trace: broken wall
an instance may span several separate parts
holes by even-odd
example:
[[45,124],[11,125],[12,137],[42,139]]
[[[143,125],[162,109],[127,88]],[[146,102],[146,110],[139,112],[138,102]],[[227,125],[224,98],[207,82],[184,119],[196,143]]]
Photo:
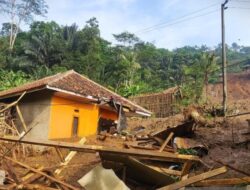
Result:
[[[28,128],[32,127],[31,131],[29,131],[25,138],[29,139],[46,140],[48,139],[48,129],[50,117],[50,113],[51,103],[52,92],[43,90],[44,91],[39,91],[30,93],[25,95],[18,104],[19,106],[25,122]],[[17,117],[18,118],[16,122],[17,125],[19,129],[22,125],[20,119]]]

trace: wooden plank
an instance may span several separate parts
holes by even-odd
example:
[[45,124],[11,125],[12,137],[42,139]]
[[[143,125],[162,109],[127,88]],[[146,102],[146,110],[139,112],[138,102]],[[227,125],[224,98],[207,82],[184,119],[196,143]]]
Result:
[[[59,175],[62,171],[69,163],[77,153],[77,151],[71,151],[65,158],[61,164],[61,168],[58,168],[57,171],[56,169],[54,173],[57,175]],[[86,138],[84,136],[79,142],[80,145],[82,145],[86,142]]]
[[196,182],[198,182],[211,177],[224,173],[228,170],[227,169],[225,166],[223,167],[206,172],[189,178],[175,183],[158,189],[159,190],[174,190],[184,187],[188,185],[190,185]]
[[33,168],[25,164],[15,160],[11,158],[5,156],[4,158],[7,160],[8,160],[23,167],[28,169],[29,170],[42,175],[43,176],[44,176],[49,179],[55,182],[65,186],[71,189],[75,190],[79,190],[79,189],[73,186],[58,179],[47,174],[43,172],[38,170],[38,169]]
[[159,172],[166,173],[164,174],[172,175],[181,176],[181,171],[169,169],[160,167],[153,166],[148,164],[144,164],[151,168]]
[[[184,175],[181,179],[181,180],[185,180],[188,179],[188,174]],[[185,187],[183,187],[178,190],[185,190]]]
[[[23,177],[22,178],[22,184],[27,184],[31,183],[41,177],[43,175],[36,173],[29,173]],[[42,166],[40,167],[36,170],[43,171],[44,167]]]
[[162,152],[168,143],[169,143],[172,138],[174,134],[175,133],[171,132],[162,145],[159,150],[159,152]]
[[16,105],[16,109],[21,122],[25,131],[27,131],[27,126],[26,125],[23,117],[20,109],[18,105]]
[[49,190],[59,190],[56,188],[49,187],[39,184],[25,184],[23,185],[24,184],[20,185],[16,188],[19,189],[32,190],[36,189]]
[[190,168],[191,170],[192,165],[192,161],[186,161],[183,165],[181,173],[181,176],[183,176],[189,173]]
[[9,190],[16,189],[16,185],[17,186],[14,182],[14,184],[4,185],[0,185],[0,190]]
[[62,153],[59,148],[55,147],[55,150],[61,162],[64,162],[64,159]]
[[20,180],[16,174],[12,165],[10,164],[12,163],[6,162],[4,159],[3,164],[4,169],[7,171],[7,172],[10,178],[14,180],[16,184],[19,184],[21,180]]
[[212,186],[231,186],[243,184],[250,184],[250,177],[243,177],[241,178],[236,178],[220,179],[215,179],[205,180],[192,184],[192,186],[202,187],[207,186],[205,187]]
[[9,104],[4,108],[1,110],[0,111],[0,112],[4,112],[5,111],[13,106],[15,106],[23,97],[26,93],[26,92],[27,91],[23,92],[17,100]]
[[178,154],[167,152],[162,152],[150,151],[142,150],[144,151],[125,149],[121,149],[108,147],[92,145],[81,145],[73,143],[60,142],[54,141],[44,141],[30,140],[32,139],[27,140],[23,139],[24,140],[19,140],[19,138],[15,137],[0,137],[0,140],[14,142],[24,143],[37,145],[55,147],[61,148],[65,148],[76,151],[81,152],[102,152],[115,154],[122,155],[131,156],[135,157],[148,159],[153,160],[158,160],[174,162],[179,162],[183,163],[188,160],[200,162],[200,161],[199,157],[191,155],[186,155]]

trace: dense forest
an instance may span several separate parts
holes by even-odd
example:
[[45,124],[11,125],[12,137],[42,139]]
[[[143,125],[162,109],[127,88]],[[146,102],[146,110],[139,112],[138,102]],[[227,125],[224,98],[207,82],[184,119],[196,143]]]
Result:
[[[199,97],[204,86],[209,83],[217,81],[220,73],[221,61],[221,44],[211,48],[204,45],[200,47],[196,46],[192,47],[188,46],[171,50],[161,48],[157,48],[154,44],[142,41],[135,34],[128,32],[123,32],[119,34],[113,34],[116,43],[112,43],[102,38],[97,19],[93,17],[87,21],[84,27],[80,28],[75,24],[68,26],[62,26],[55,22],[32,21],[28,31],[22,31],[17,25],[9,23],[3,23],[0,33],[0,88],[2,90],[50,75],[72,69],[109,88],[127,97],[142,93],[156,92],[177,85],[182,86],[190,96],[197,100]],[[241,71],[243,67],[249,64],[250,51],[250,47],[239,46],[236,42],[231,45],[227,45],[227,54],[228,64],[237,64],[228,70],[234,72]],[[17,32],[14,42],[11,33],[15,28]]]

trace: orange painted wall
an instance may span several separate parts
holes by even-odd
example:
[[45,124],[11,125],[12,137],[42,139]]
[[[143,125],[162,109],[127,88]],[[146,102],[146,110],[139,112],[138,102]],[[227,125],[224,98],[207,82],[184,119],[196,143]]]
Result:
[[[68,138],[72,137],[72,127],[73,119],[74,115],[79,117],[78,132],[78,136],[81,137],[87,136],[91,135],[96,134],[98,125],[99,108],[97,105],[91,104],[85,104],[75,101],[56,96],[53,96],[52,99],[51,111],[50,116],[49,139]],[[79,111],[78,113],[73,110],[78,109]]]
[[100,108],[100,117],[107,119],[113,120],[117,120],[118,118],[118,114],[114,111],[112,111]]

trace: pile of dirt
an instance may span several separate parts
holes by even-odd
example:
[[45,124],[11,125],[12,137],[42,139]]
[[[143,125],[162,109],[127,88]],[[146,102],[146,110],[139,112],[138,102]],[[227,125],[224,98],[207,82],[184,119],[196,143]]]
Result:
[[136,130],[138,128],[142,128],[145,130],[141,130],[140,134],[145,134],[153,132],[153,131],[175,126],[183,122],[184,121],[184,117],[183,114],[176,114],[178,115],[168,117],[166,118],[145,118],[147,119],[141,118],[132,118],[128,119],[128,130],[132,132]]
[[[196,129],[192,139],[203,144],[208,147],[209,153],[202,158],[204,165],[193,170],[194,173],[201,172],[207,170],[207,166],[214,168],[221,166],[221,164],[216,161],[223,161],[223,163],[227,164],[244,172],[250,172],[250,141],[245,141],[241,142],[239,138],[239,133],[244,130],[249,129],[250,127],[247,121],[250,117],[250,115],[242,115],[242,116],[223,118],[225,117],[203,117],[204,121],[210,124],[206,126],[201,123]],[[129,129],[132,131],[137,128],[146,128],[141,133],[143,134],[153,132],[154,130],[158,130],[163,129],[169,126],[174,126],[179,124],[183,122],[187,119],[183,114],[179,114],[166,118],[160,118],[142,119],[134,118],[129,120]],[[236,108],[238,108],[243,112],[250,109],[250,104],[246,105],[247,100],[241,99],[233,102],[233,103],[235,112],[240,113]],[[245,176],[233,170],[229,170],[229,171],[221,176],[226,178],[231,177],[243,177]],[[189,110],[193,110],[195,107],[191,106]],[[202,107],[200,110],[202,111]]]
[[[250,71],[244,71],[246,72],[236,73],[231,73],[227,75],[228,95],[228,101],[230,104],[234,104],[236,102],[234,101],[243,100],[249,100],[250,98]],[[222,100],[222,93],[223,95],[222,87],[222,83],[217,83],[219,84],[210,84],[208,87],[208,99],[213,103],[220,103]]]
[[[221,161],[224,163],[234,167],[242,171],[249,172],[250,170],[250,142],[240,143],[237,144],[237,137],[236,132],[240,131],[240,127],[247,126],[248,124],[246,121],[246,116],[243,116],[236,119],[234,118],[229,118],[225,120],[221,118],[217,118],[215,121],[218,123],[216,124],[221,123],[221,125],[216,125],[218,126],[213,128],[201,127],[197,128],[194,137],[196,140],[206,144],[209,150],[209,154],[202,158],[203,162],[207,165],[214,168],[222,165],[216,161]],[[229,171],[221,176],[219,177],[237,177],[241,176],[243,177],[245,176],[233,170],[229,170]],[[202,168],[198,169],[202,171]]]

